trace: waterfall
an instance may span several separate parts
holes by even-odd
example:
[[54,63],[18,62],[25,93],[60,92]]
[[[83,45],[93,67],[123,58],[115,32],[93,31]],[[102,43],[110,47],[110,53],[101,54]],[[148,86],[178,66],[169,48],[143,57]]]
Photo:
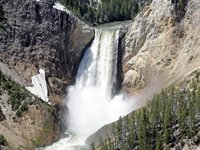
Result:
[[116,82],[117,64],[117,51],[118,45],[119,31],[108,30],[102,29],[97,29],[94,41],[91,47],[87,50],[85,55],[80,65],[76,79],[76,85],[75,83],[76,90],[80,91],[84,89],[87,89],[91,87],[98,88],[99,92],[99,94],[97,94],[103,98],[101,99],[110,99],[112,95],[112,90],[114,82]]
[[96,29],[95,38],[91,46],[87,49],[79,67],[77,74],[76,79],[75,85],[68,88],[68,95],[66,99],[66,103],[69,110],[67,118],[67,123],[68,129],[67,131],[71,136],[67,138],[64,138],[50,146],[44,149],[49,150],[78,150],[80,145],[85,145],[85,141],[87,138],[89,136],[106,124],[110,123],[117,120],[121,116],[125,115],[132,110],[132,103],[126,100],[122,94],[115,95],[114,86],[116,81],[117,69],[117,65],[119,33],[119,29],[115,28],[99,28],[101,29]]

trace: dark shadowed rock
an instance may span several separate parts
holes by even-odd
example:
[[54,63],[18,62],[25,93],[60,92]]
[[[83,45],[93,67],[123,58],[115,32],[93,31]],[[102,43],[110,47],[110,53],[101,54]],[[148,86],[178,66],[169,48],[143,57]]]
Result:
[[29,82],[31,81],[31,76],[37,74],[39,69],[41,68],[45,69],[46,77],[49,87],[49,95],[55,98],[55,94],[64,95],[66,86],[73,83],[75,74],[84,50],[90,43],[94,36],[94,30],[74,16],[63,11],[53,8],[55,1],[53,0],[42,0],[38,1],[34,0],[17,0],[13,1],[1,0],[0,4],[3,8],[5,14],[6,22],[3,23],[6,28],[0,29],[0,61],[8,64],[11,68],[16,70],[18,74]]

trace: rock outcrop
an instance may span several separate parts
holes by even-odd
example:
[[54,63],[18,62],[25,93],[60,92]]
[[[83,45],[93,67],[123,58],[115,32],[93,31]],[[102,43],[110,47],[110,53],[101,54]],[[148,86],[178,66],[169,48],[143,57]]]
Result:
[[[150,6],[144,8],[144,9],[134,20],[126,35],[125,50],[125,54],[123,58],[123,66],[124,74],[123,89],[132,94],[148,85],[152,84],[153,81],[157,81],[160,87],[163,88],[173,83],[177,84],[178,83],[184,80],[189,80],[195,76],[195,73],[199,72],[200,66],[200,34],[198,34],[200,31],[200,2],[197,0],[193,0],[189,1],[185,9],[184,16],[179,17],[176,12],[175,4],[168,0],[153,0]],[[156,86],[152,85],[152,89]]]
[[46,80],[48,84],[48,92],[51,99],[58,99],[65,94],[65,90],[66,86],[73,83],[75,74],[85,48],[90,44],[94,36],[94,30],[71,14],[54,8],[55,2],[54,0],[19,0],[13,1],[1,0],[0,5],[3,6],[4,15],[6,22],[4,24],[5,28],[1,28],[0,33],[0,59],[3,63],[8,64],[11,69],[15,69],[18,74],[27,81],[28,85],[31,81],[31,76],[38,74],[39,69],[45,69],[46,76]]

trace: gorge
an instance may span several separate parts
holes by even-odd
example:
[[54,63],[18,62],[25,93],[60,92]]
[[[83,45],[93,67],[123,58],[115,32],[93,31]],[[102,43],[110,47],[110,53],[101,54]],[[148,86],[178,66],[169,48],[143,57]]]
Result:
[[[199,87],[200,79],[200,34],[200,16],[200,0],[139,0],[135,3],[133,8],[129,9],[128,1],[114,0],[110,1],[104,0],[99,1],[93,0],[19,0],[12,1],[1,0],[0,5],[0,137],[0,149],[7,150],[33,150],[37,149],[54,150],[64,150],[89,149],[88,145],[93,145],[92,149],[121,150],[146,150],[150,147],[154,150],[170,149],[197,150],[200,145],[200,109],[200,91]],[[92,27],[90,23],[99,24],[115,19],[123,20],[128,13],[128,18],[133,17],[128,26],[120,24],[116,25],[104,25]],[[103,2],[101,7],[94,13],[97,2]],[[81,16],[81,10],[85,12]]]
[[56,143],[51,146],[43,149],[47,150],[61,150],[78,149],[78,146],[85,146],[86,139],[92,134],[106,124],[110,123],[119,119],[120,116],[123,116],[131,112],[134,108],[134,100],[128,100],[125,95],[118,93],[116,96],[116,91],[115,87],[117,75],[118,50],[119,36],[119,31],[121,26],[118,22],[118,24],[113,26],[107,27],[100,27],[95,29],[95,38],[92,44],[86,51],[79,67],[76,77],[76,81],[74,86],[68,87],[68,95],[66,99],[66,104],[69,110],[67,117],[67,126],[68,128],[66,132],[70,134],[70,137],[62,139]]

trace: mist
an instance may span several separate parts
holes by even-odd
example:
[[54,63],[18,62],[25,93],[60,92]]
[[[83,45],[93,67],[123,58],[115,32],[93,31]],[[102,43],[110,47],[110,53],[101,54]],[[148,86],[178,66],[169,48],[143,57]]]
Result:
[[101,29],[96,30],[96,35],[91,48],[87,50],[85,55],[81,63],[77,74],[76,81],[75,85],[68,88],[68,95],[66,104],[67,104],[69,111],[67,120],[68,132],[74,136],[70,140],[71,142],[75,141],[77,145],[84,145],[86,138],[95,132],[104,125],[112,122],[117,120],[121,116],[123,116],[131,112],[134,106],[133,101],[128,100],[123,94],[116,95],[112,95],[113,87],[116,81],[117,67],[117,52],[119,31],[113,28],[109,30]]
[[[47,150],[76,150],[80,147],[86,145],[86,139],[95,132],[103,126],[118,120],[120,116],[123,117],[144,104],[143,97],[139,96],[145,93],[147,90],[140,91],[140,95],[129,97],[124,92],[117,95],[113,93],[114,86],[116,82],[117,71],[117,67],[118,51],[117,52],[119,37],[119,32],[118,28],[110,28],[96,29],[95,38],[90,48],[87,49],[83,58],[81,62],[76,76],[76,80],[75,85],[68,87],[68,94],[65,101],[69,111],[68,112],[66,120],[68,130],[65,132],[71,136],[64,138],[50,146],[45,148]],[[149,94],[147,92],[146,96]]]

